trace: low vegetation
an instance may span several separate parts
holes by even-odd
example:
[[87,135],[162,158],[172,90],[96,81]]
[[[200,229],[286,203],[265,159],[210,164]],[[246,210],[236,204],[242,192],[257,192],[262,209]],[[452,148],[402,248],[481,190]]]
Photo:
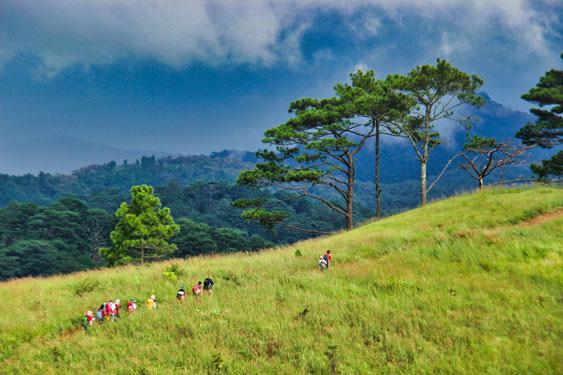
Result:
[[[77,273],[65,276],[13,280],[0,284],[0,355],[2,373],[145,373],[263,373],[282,374],[309,373],[562,373],[563,308],[561,299],[563,288],[563,191],[553,186],[516,189],[491,189],[438,202],[343,233],[301,242],[293,246],[259,252],[203,257]],[[156,312],[147,311],[144,305],[137,312],[114,323],[93,326],[87,333],[80,328],[80,317],[106,300],[136,298],[144,302],[153,292],[160,302]],[[182,303],[175,302],[175,291],[181,286],[189,287],[209,275],[215,280],[215,293],[196,301],[189,297]],[[334,253],[333,268],[321,274],[315,260],[328,248]]]

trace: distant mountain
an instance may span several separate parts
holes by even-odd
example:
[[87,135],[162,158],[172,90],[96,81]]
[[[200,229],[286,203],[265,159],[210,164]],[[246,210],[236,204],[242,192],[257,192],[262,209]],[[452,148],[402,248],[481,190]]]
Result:
[[128,193],[131,186],[141,184],[149,184],[155,186],[163,186],[172,182],[183,185],[188,185],[195,182],[216,181],[234,181],[242,169],[252,168],[254,156],[249,152],[240,152],[225,151],[207,155],[179,156],[169,156],[158,158],[154,156],[144,156],[132,162],[126,161],[119,163],[112,161],[104,164],[92,165],[78,169],[69,174],[53,174],[40,172],[37,176],[29,174],[18,176],[12,176],[0,173],[0,207],[5,205],[12,201],[29,201],[43,204],[48,203],[61,196],[70,195],[84,197],[103,192],[114,191],[116,199],[121,199],[121,195]]
[[40,172],[57,173],[68,173],[86,165],[101,164],[111,161],[121,161],[126,160],[133,161],[147,155],[153,155],[157,157],[162,157],[170,155],[164,152],[145,150],[123,149],[66,136],[57,136],[0,145],[0,173],[16,175],[22,175],[28,173],[36,174]]

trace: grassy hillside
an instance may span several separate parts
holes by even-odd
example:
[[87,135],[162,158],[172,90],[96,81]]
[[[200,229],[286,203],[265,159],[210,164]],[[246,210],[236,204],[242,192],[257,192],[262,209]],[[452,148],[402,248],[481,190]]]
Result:
[[[14,280],[0,284],[0,368],[2,373],[143,373],[147,374],[198,373],[262,373],[284,374],[307,373],[372,373],[376,372],[435,373],[563,373],[563,192],[558,188],[537,187],[505,190],[495,189],[445,200],[344,233],[299,243],[287,248],[255,253],[175,261],[187,272],[179,281],[170,281],[161,274],[172,262],[87,272],[59,277]],[[75,328],[82,313],[108,299],[136,297],[145,300],[154,292],[161,303],[155,313],[143,309],[119,322],[96,326],[87,333]],[[216,293],[197,302],[190,298],[180,304],[175,301],[175,292],[180,285],[188,286],[210,274],[216,281]],[[316,259],[328,248],[334,253],[334,267],[324,274],[316,269]],[[75,293],[81,280],[100,281],[95,290],[80,296]],[[294,255],[297,248],[303,256]]]

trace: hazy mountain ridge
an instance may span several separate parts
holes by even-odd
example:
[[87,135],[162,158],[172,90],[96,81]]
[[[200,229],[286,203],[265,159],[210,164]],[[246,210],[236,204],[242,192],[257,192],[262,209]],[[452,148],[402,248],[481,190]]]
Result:
[[172,154],[163,151],[141,150],[120,148],[67,136],[54,136],[39,139],[8,143],[0,145],[0,173],[13,175],[36,174],[40,172],[51,173],[69,173],[86,165],[101,164],[114,160],[120,162],[124,160],[133,161],[147,155],[162,157]]

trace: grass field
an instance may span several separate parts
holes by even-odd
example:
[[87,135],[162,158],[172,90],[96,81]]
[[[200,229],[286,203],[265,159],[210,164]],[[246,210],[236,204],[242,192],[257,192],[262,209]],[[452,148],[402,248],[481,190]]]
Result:
[[[549,187],[494,189],[441,201],[340,234],[298,243],[290,247],[253,253],[169,261],[141,267],[131,266],[46,278],[30,278],[0,283],[0,373],[45,374],[74,373],[138,374],[211,373],[255,374],[462,373],[563,374],[563,189]],[[144,308],[120,321],[92,327],[87,333],[76,327],[83,313],[110,299],[135,297],[145,301],[152,292],[159,298],[158,311],[150,312]],[[188,287],[209,275],[216,281],[215,293],[196,302],[191,297],[182,303],[175,302],[175,292],[180,285]],[[333,268],[322,274],[316,267],[316,260],[327,249],[333,250]],[[174,282],[163,276],[164,269],[174,262],[186,273]],[[94,290],[77,295],[89,283]]]

